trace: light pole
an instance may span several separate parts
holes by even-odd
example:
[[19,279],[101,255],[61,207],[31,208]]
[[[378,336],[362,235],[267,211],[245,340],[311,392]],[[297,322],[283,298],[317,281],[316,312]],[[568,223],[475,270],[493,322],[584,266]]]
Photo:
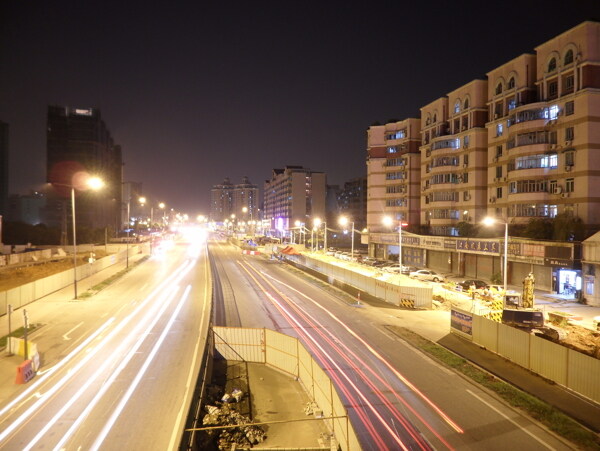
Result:
[[[75,187],[72,182],[69,186],[68,184],[52,183],[54,185],[67,187],[71,189],[72,224],[73,230],[73,271],[74,276],[73,280],[74,290],[74,299],[78,299],[77,286],[77,252],[76,229],[76,219],[75,196]],[[93,190],[98,190],[104,186],[104,182],[98,177],[88,177],[84,185]]]
[[[321,219],[317,217],[313,219],[313,233],[316,227],[317,231],[316,236],[317,244],[316,249],[318,252],[318,230],[320,226],[321,222]],[[313,253],[315,250],[314,241],[313,239],[313,243],[311,243],[313,246]]]
[[[403,223],[401,219],[399,221],[398,233],[399,249],[398,261],[400,269],[400,273],[402,273],[402,227],[406,225],[407,225],[407,223]],[[387,216],[383,218],[384,225],[391,226],[394,222],[392,218],[388,216]]]
[[341,216],[339,220],[339,224],[343,226],[345,228],[348,224],[350,222],[351,224],[351,259],[353,262],[354,258],[354,223],[353,221],[349,221],[348,218],[344,216]]
[[504,224],[505,228],[504,239],[504,252],[503,273],[503,285],[504,293],[506,296],[507,286],[507,272],[508,240],[508,221],[502,222],[495,218],[487,216],[483,219],[482,223],[487,226],[491,226],[496,223],[500,223]]

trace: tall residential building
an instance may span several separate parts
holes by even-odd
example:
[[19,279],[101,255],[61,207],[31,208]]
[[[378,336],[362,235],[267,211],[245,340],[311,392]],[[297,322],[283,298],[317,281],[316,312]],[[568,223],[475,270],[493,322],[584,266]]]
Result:
[[309,225],[314,218],[324,219],[326,212],[325,206],[326,192],[326,174],[322,172],[317,172],[301,166],[287,166],[283,169],[273,169],[271,179],[264,182],[264,208],[263,219],[270,221],[270,227],[272,231],[277,231],[284,233],[294,226],[296,221]]
[[0,215],[2,216],[6,215],[8,207],[9,158],[9,124],[0,121]]
[[534,218],[552,218],[561,213],[572,214],[582,219],[589,232],[600,229],[600,199],[596,194],[600,189],[600,177],[595,168],[600,167],[600,129],[597,124],[600,111],[600,23],[587,21],[569,30],[537,47],[535,55],[523,55],[488,73],[489,83],[488,102],[492,119],[488,125],[490,171],[488,177],[488,212],[505,218],[512,223],[523,224]]
[[258,214],[259,190],[257,185],[251,183],[248,177],[244,176],[241,183],[234,186],[233,193],[233,211],[237,217],[244,221],[257,220],[259,219]]
[[[116,145],[98,109],[92,108],[75,108],[60,106],[49,106],[47,118],[47,181],[53,185],[60,196],[68,200],[71,186],[75,185],[77,201],[76,205],[77,225],[90,228],[109,227],[118,229],[121,221],[122,195],[122,158],[120,146]],[[104,187],[96,192],[86,191],[84,186],[79,183],[77,174],[83,172],[100,177],[104,182]]]
[[339,215],[346,216],[355,223],[355,228],[360,230],[366,227],[367,195],[367,177],[360,177],[348,181],[344,183],[344,188],[338,194],[337,200]]
[[458,225],[462,223],[479,223],[486,213],[485,203],[487,174],[487,86],[487,80],[474,80],[421,109],[422,114],[421,125],[423,137],[421,168],[422,192],[420,221],[424,232],[435,235],[457,236],[459,232]]
[[211,188],[211,197],[210,220],[214,222],[222,222],[226,219],[229,219],[231,214],[233,213],[233,193],[234,187],[229,178],[225,178],[221,184],[215,185]]
[[370,127],[367,132],[367,210],[366,215],[367,227],[371,232],[384,231],[383,218],[388,216],[397,221],[408,223],[408,230],[418,230],[421,205],[421,156],[419,150],[421,142],[421,127],[420,120],[415,118],[409,118],[404,120],[383,125],[375,125]]

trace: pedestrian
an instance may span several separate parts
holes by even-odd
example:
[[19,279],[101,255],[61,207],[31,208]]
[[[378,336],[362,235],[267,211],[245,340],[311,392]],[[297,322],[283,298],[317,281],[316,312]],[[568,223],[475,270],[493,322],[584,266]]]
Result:
[[470,287],[471,296],[472,300],[475,300],[475,296],[476,288],[475,284],[472,284]]

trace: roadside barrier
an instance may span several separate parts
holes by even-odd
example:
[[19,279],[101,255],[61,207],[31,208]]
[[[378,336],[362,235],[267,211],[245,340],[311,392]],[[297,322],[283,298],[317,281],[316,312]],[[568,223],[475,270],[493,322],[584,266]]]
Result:
[[33,369],[31,360],[26,360],[17,367],[17,373],[16,377],[15,384],[23,384],[28,382],[34,377],[35,373]]
[[242,254],[249,255],[259,255],[260,253],[260,251],[244,250],[242,250]]

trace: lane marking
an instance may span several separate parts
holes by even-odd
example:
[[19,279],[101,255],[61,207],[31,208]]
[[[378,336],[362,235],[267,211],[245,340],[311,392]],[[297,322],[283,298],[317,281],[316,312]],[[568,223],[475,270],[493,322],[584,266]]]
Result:
[[468,389],[466,391],[481,402],[490,408],[510,422],[516,426],[521,430],[547,448],[551,450],[555,450],[555,448],[548,444],[531,432],[524,428],[515,421],[496,408],[491,404],[485,401],[484,399]]
[[84,324],[84,322],[80,322],[80,323],[64,334],[62,337],[65,340],[71,340],[71,338],[69,336],[70,334],[82,325]]

